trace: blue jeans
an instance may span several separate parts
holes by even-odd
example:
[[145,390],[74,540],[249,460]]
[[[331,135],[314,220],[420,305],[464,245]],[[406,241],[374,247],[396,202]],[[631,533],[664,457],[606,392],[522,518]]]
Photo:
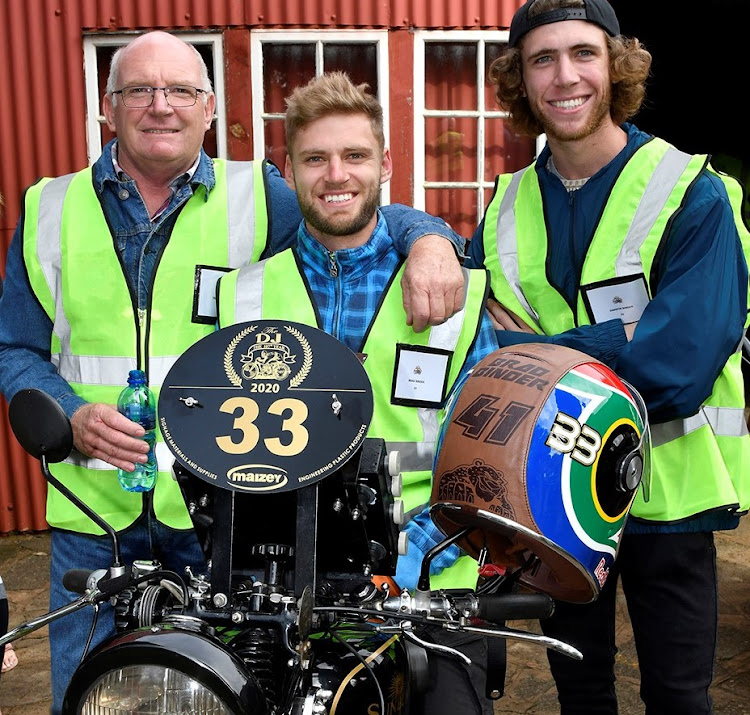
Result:
[[557,687],[562,715],[618,715],[618,706],[615,691],[614,661],[617,650],[615,639],[616,584],[619,575],[626,600],[639,663],[641,685],[640,692],[647,715],[711,715],[712,705],[708,691],[712,681],[717,642],[718,608],[716,556],[713,532],[689,533],[626,534],[611,573],[598,599],[590,604],[580,605],[558,602],[553,617],[540,622],[544,634],[576,646],[585,657],[580,662],[548,650],[548,658]]
[[[194,573],[206,573],[205,558],[193,531],[175,531],[143,515],[132,526],[118,535],[122,562],[129,567],[134,560],[158,559],[164,568],[182,574],[185,566],[190,565]],[[62,584],[63,575],[70,569],[107,569],[112,563],[112,544],[108,536],[100,537],[52,529],[51,539],[50,592],[50,609],[54,610],[76,599],[80,595],[67,590]],[[49,638],[51,662],[52,715],[59,715],[67,686],[82,658],[94,618],[93,610],[86,608],[49,623]],[[101,604],[95,630],[89,650],[115,633],[113,610],[108,601]]]

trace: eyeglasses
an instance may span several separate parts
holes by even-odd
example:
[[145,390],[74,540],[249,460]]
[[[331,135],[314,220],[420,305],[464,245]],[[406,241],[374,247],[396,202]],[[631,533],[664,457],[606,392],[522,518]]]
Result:
[[138,86],[132,86],[113,91],[112,94],[121,94],[125,107],[134,108],[146,108],[152,105],[156,91],[162,91],[169,106],[176,108],[188,107],[195,105],[199,93],[206,93],[206,90],[184,85],[174,85],[166,87]]

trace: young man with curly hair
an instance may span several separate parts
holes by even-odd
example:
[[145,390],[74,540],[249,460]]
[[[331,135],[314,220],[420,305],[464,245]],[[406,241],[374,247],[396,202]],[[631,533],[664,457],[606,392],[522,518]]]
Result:
[[584,653],[581,662],[548,652],[563,713],[618,713],[614,684],[616,583],[621,576],[639,659],[642,697],[649,715],[711,713],[710,692],[717,641],[717,582],[713,531],[734,528],[750,505],[750,438],[743,414],[740,341],[747,327],[748,279],[746,260],[750,238],[740,215],[741,193],[735,181],[714,171],[706,156],[691,156],[629,123],[643,100],[652,57],[637,39],[622,37],[615,12],[606,0],[529,0],[514,14],[507,52],[492,65],[489,75],[512,130],[533,136],[546,135],[546,145],[532,166],[497,178],[497,189],[470,247],[470,264],[489,268],[500,345],[545,341],[576,348],[605,362],[638,390],[647,403],[652,429],[652,478],[639,492],[626,525],[619,554],[598,598],[589,604],[559,603],[553,617],[541,623],[545,634],[573,644]]

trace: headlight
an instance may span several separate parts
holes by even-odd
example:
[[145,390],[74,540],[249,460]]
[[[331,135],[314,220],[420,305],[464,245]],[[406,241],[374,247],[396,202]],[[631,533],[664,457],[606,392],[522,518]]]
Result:
[[196,715],[267,715],[268,706],[262,690],[241,659],[231,652],[215,637],[204,630],[161,624],[116,635],[95,649],[77,669],[67,689],[63,706],[63,715],[173,715],[181,712]]
[[82,704],[81,715],[123,715],[134,712],[152,715],[171,713],[199,713],[207,715],[232,715],[231,711],[216,695],[203,685],[184,673],[158,665],[132,665],[107,672],[94,684]]

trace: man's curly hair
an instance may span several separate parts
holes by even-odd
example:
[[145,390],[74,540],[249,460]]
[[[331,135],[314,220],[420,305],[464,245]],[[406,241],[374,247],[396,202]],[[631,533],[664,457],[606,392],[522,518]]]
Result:
[[[611,101],[610,114],[614,122],[619,125],[635,115],[640,108],[645,96],[645,85],[651,67],[651,55],[636,38],[628,38],[623,36],[611,37],[607,35],[611,89]],[[527,98],[523,92],[523,80],[521,54],[522,38],[519,47],[510,48],[491,64],[488,76],[495,89],[496,98],[500,107],[509,113],[508,124],[516,133],[536,137],[545,131],[532,112]],[[563,7],[583,7],[583,0],[539,0],[538,5],[544,5],[543,11]]]

